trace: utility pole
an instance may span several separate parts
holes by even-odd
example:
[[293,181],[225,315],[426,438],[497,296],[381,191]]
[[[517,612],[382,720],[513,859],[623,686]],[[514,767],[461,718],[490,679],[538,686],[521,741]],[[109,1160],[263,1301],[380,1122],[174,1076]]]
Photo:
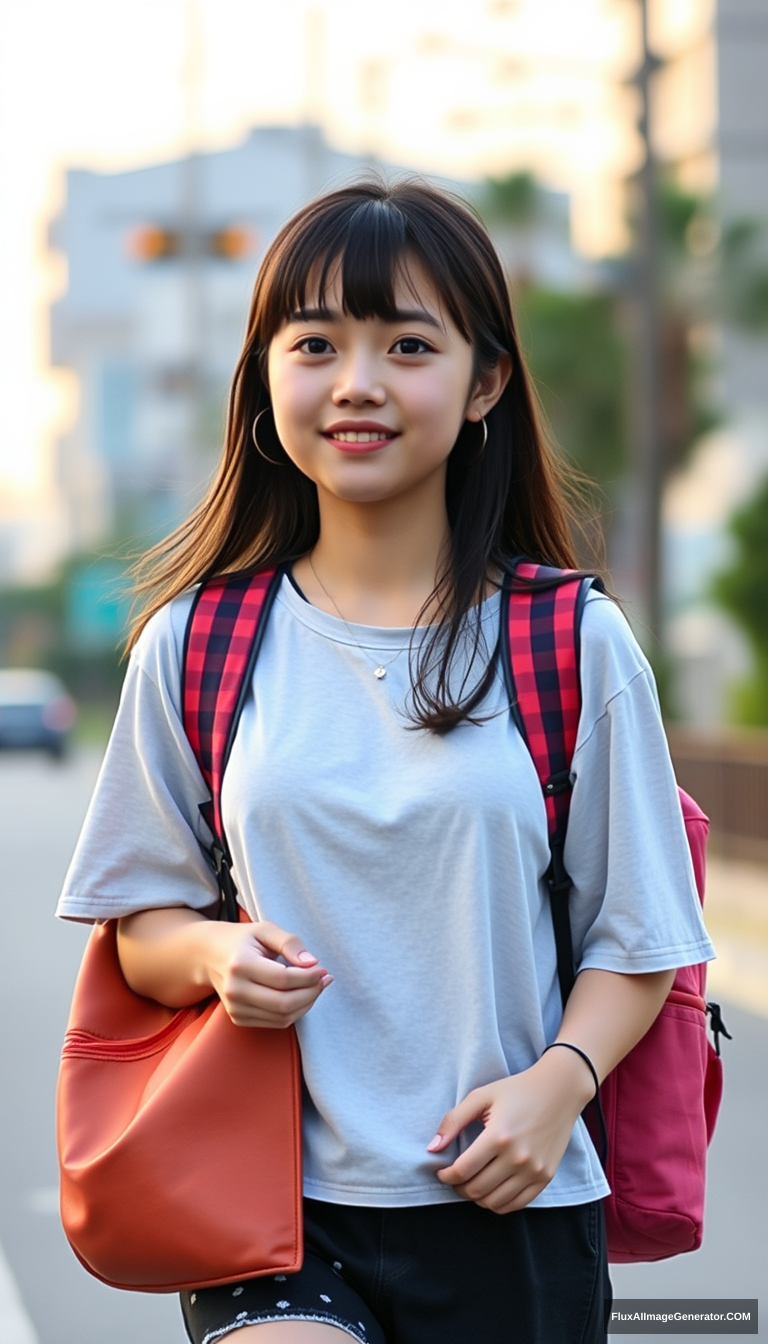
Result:
[[652,641],[657,644],[661,633],[660,566],[660,522],[663,473],[660,409],[659,274],[659,244],[657,214],[658,172],[651,131],[650,103],[652,78],[661,63],[649,49],[648,26],[648,0],[639,0],[642,38],[642,62],[633,80],[639,92],[641,104],[638,127],[643,146],[643,161],[638,177],[639,196],[636,241],[635,288],[635,307],[637,315],[637,376],[635,382],[635,478],[638,486],[634,513],[635,533],[635,563],[640,592],[642,621]]
[[188,407],[188,458],[194,480],[199,474],[200,464],[206,450],[205,417],[206,395],[206,338],[205,287],[202,224],[204,210],[201,147],[201,101],[204,61],[200,11],[196,0],[186,0],[185,17],[186,22],[184,72],[186,154],[181,167],[179,213],[186,333],[186,383]]

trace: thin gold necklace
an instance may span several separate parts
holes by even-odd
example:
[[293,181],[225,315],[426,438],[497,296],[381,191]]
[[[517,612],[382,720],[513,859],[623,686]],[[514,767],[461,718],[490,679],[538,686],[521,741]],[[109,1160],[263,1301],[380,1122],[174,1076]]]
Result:
[[[332,605],[348,632],[353,642],[367,659],[368,655],[364,647],[360,644],[348,622],[340,610],[335,600],[320,578],[312,561],[311,554],[307,552],[307,560],[314,576],[321,589]],[[373,674],[378,680],[383,680],[386,676],[387,670],[400,656],[406,650],[402,647],[391,659],[374,667]]]

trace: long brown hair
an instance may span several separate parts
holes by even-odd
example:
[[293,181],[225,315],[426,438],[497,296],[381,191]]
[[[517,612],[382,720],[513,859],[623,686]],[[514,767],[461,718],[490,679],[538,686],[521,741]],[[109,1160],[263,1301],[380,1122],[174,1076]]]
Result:
[[294,560],[314,547],[320,531],[316,487],[288,458],[275,436],[268,435],[269,414],[260,421],[259,435],[274,466],[254,450],[251,435],[254,418],[271,404],[265,369],[269,344],[290,315],[312,302],[322,305],[330,279],[340,264],[344,311],[353,317],[391,320],[396,312],[393,284],[411,257],[419,261],[434,284],[459,331],[473,347],[477,375],[494,366],[503,351],[511,355],[513,372],[502,396],[487,417],[487,446],[479,453],[476,426],[462,427],[447,463],[446,501],[451,533],[450,553],[428,603],[441,617],[421,643],[412,669],[413,723],[440,733],[472,717],[494,678],[493,656],[487,655],[485,674],[468,693],[463,681],[457,698],[450,689],[451,667],[469,629],[477,652],[481,639],[478,597],[489,575],[506,569],[512,556],[525,555],[541,563],[573,568],[576,562],[570,526],[579,519],[572,501],[574,477],[547,442],[516,334],[505,276],[487,232],[463,201],[418,180],[388,184],[376,180],[359,182],[324,195],[303,208],[284,226],[268,250],[256,280],[243,350],[235,371],[229,401],[223,458],[207,495],[186,521],[135,566],[136,594],[144,602],[131,630],[130,648],[151,616],[162,606],[194,585],[221,573],[254,571]]

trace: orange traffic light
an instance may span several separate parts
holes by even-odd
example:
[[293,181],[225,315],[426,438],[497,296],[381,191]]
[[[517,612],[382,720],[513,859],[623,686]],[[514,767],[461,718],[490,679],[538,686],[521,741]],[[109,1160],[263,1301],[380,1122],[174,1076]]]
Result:
[[218,229],[204,233],[150,224],[136,227],[128,236],[128,251],[133,260],[142,263],[153,263],[188,255],[206,256],[231,261],[240,261],[253,253],[256,245],[256,236],[253,230],[244,225],[226,225]]
[[166,229],[156,225],[142,225],[131,231],[128,240],[128,250],[133,259],[142,262],[153,262],[178,256],[182,249],[182,237],[180,231],[173,229]]
[[208,234],[206,241],[206,252],[210,255],[227,260],[236,261],[246,258],[255,250],[255,238],[252,230],[242,225],[228,225]]

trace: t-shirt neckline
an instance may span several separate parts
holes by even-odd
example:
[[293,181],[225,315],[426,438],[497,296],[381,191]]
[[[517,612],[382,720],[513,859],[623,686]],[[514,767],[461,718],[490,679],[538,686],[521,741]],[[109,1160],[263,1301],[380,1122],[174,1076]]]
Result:
[[[395,651],[418,645],[433,627],[427,626],[413,627],[383,627],[347,622],[312,605],[296,584],[286,572],[276,598],[299,622],[316,633],[337,643],[382,651]],[[481,603],[481,619],[483,623],[498,620],[501,592],[493,593]]]

